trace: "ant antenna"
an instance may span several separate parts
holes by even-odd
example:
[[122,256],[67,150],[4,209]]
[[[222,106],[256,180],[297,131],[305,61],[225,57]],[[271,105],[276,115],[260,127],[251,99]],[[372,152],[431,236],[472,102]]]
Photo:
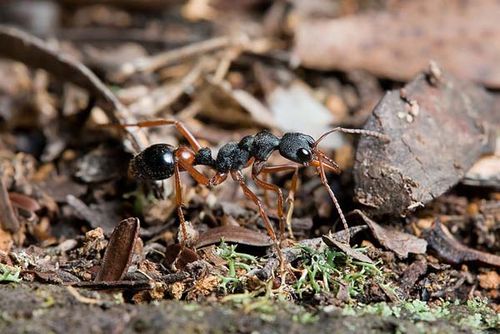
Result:
[[346,242],[349,243],[350,237],[350,233],[346,218],[345,217],[339,203],[334,194],[331,188],[328,183],[325,172],[324,165],[322,159],[325,156],[319,155],[318,154],[318,159],[319,165],[317,168],[322,183],[325,187],[331,199],[334,204],[339,215],[343,225],[346,232]]
[[370,136],[378,138],[384,141],[389,143],[390,139],[387,135],[374,131],[362,129],[351,129],[339,127],[337,127],[333,129],[326,132],[319,137],[315,142],[313,148],[317,147],[322,140],[323,140],[329,135],[334,132],[340,132],[352,134],[357,134]]
[[349,227],[348,226],[347,221],[339,204],[337,199],[328,183],[325,172],[324,164],[325,164],[324,160],[328,163],[335,165],[333,166],[338,166],[322,152],[317,149],[318,144],[329,135],[334,132],[340,132],[352,134],[357,134],[370,136],[378,138],[385,142],[389,142],[390,140],[388,136],[384,134],[375,131],[360,129],[350,129],[339,127],[333,129],[326,132],[319,137],[315,142],[312,149],[316,152],[318,163],[317,170],[320,176],[321,182],[325,186],[330,197],[335,206],[340,218],[346,232],[346,242],[349,243],[350,237]]

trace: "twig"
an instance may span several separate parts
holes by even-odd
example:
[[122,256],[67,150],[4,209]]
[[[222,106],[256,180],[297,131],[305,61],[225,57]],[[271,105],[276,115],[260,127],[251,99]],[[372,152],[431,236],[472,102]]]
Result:
[[153,56],[140,58],[128,63],[123,64],[119,72],[121,77],[126,78],[137,72],[152,72],[158,69],[169,65],[181,59],[185,59],[200,54],[213,51],[224,47],[230,44],[231,41],[229,37],[219,37],[192,44],[173,50],[171,50],[157,54]]
[[98,304],[99,305],[103,303],[104,302],[98,299],[89,298],[81,295],[73,286],[68,286],[66,287],[68,291],[75,299],[81,303],[89,304],[94,305]]
[[128,107],[134,115],[141,114],[145,114],[149,116],[154,115],[167,108],[178,99],[181,95],[185,93],[188,88],[195,84],[205,70],[207,69],[208,65],[206,59],[201,59],[183,78],[178,84],[174,85],[170,84],[162,85],[146,96]]
[[[59,51],[52,48],[45,42],[29,34],[15,28],[0,25],[0,56],[24,63],[35,68],[40,68],[62,79],[70,82],[85,89],[92,95],[97,97],[97,103],[104,111],[112,123],[129,123],[135,121],[129,110],[125,107],[107,87],[93,72],[80,62]],[[146,147],[148,142],[142,132],[125,129],[133,148],[138,151]]]
[[139,281],[124,281],[102,282],[75,282],[68,285],[71,287],[85,288],[95,290],[132,290],[136,291],[141,290],[148,290],[153,289],[153,282],[145,280]]
[[447,228],[437,219],[434,223],[426,238],[430,246],[437,252],[438,256],[449,262],[457,264],[465,262],[477,261],[482,263],[491,265],[496,267],[500,267],[500,256],[480,251],[467,247],[456,240]]

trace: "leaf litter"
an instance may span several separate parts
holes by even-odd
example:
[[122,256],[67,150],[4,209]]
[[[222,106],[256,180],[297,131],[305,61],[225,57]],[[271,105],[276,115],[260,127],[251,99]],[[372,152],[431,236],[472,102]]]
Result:
[[[167,23],[153,19],[156,29],[135,28],[143,39],[129,50],[109,27],[119,15],[103,20],[110,13],[106,4],[86,12],[76,4],[70,9],[101,23],[102,40],[90,35],[94,50],[108,57],[101,62],[77,41],[92,23],[78,31],[60,27],[67,39],[56,52],[51,44],[13,28],[1,27],[0,39],[15,47],[0,54],[25,64],[8,62],[15,85],[4,85],[0,79],[0,101],[3,130],[0,134],[1,164],[4,178],[3,201],[8,220],[2,219],[0,260],[12,269],[6,277],[18,274],[24,285],[45,287],[70,285],[69,294],[81,302],[119,309],[96,291],[115,292],[122,302],[148,305],[152,300],[179,299],[196,303],[213,302],[263,313],[284,298],[303,307],[294,319],[314,324],[330,309],[345,310],[351,305],[380,307],[380,302],[391,303],[391,317],[401,304],[413,314],[431,314],[443,297],[456,302],[473,296],[490,298],[489,307],[497,305],[496,253],[498,236],[498,192],[490,187],[495,175],[473,172],[460,184],[468,169],[488,148],[485,124],[496,125],[492,106],[498,97],[494,91],[484,92],[481,87],[449,76],[447,70],[493,88],[495,83],[471,65],[459,74],[448,58],[436,58],[440,65],[409,56],[399,78],[386,69],[400,66],[363,67],[373,74],[352,71],[353,67],[329,66],[344,73],[295,69],[290,37],[296,36],[296,53],[305,28],[293,15],[310,15],[315,9],[291,3],[288,11],[275,4],[269,8],[265,31],[253,28],[240,35],[233,35],[266,9],[220,2],[202,24],[214,25],[211,34],[200,34],[198,23],[180,21],[177,38],[186,40],[180,47],[162,43]],[[384,146],[362,136],[355,159],[353,138],[338,133],[324,147],[346,169],[342,175],[328,175],[328,181],[345,210],[360,207],[352,201],[353,188],[364,206],[348,216],[352,240],[347,240],[345,231],[335,229],[337,216],[312,170],[301,168],[290,225],[299,233],[285,234],[280,244],[288,266],[282,272],[278,257],[254,208],[231,183],[208,190],[182,174],[185,214],[190,226],[191,243],[179,244],[177,215],[169,184],[138,183],[127,174],[128,154],[152,142],[184,143],[172,130],[159,128],[117,130],[101,124],[162,118],[180,118],[206,146],[218,146],[266,128],[277,135],[287,131],[303,131],[315,137],[337,125],[363,126],[390,134],[392,141]],[[403,147],[412,158],[398,168],[402,175],[416,167],[427,169],[422,178],[409,174],[399,179],[367,170],[376,165],[369,156],[396,158]],[[377,20],[389,4],[372,13],[361,7],[328,7],[329,25],[345,20]],[[288,196],[292,174],[284,172],[270,177]],[[272,221],[278,223],[275,195],[261,193]],[[126,29],[146,22],[123,4],[120,14],[131,18]],[[375,187],[387,188],[387,178],[403,190],[371,195]],[[436,146],[452,146],[453,164],[451,168]],[[116,57],[110,49],[99,47],[99,43],[119,45],[127,57]],[[11,116],[16,105],[29,115],[23,123]],[[446,140],[456,144],[458,132],[466,135],[468,145],[442,145]],[[422,119],[435,121],[441,131],[427,131]],[[392,43],[403,45],[403,36],[387,34]],[[385,88],[394,88],[371,113]],[[241,22],[219,19],[226,15],[241,15]],[[478,322],[482,326],[494,326],[486,315]],[[428,222],[444,220],[450,231]],[[412,81],[406,86],[380,77]],[[408,192],[412,194],[398,202],[392,199]],[[85,88],[77,93],[68,82]],[[390,46],[372,41],[377,46],[391,51]],[[273,155],[268,164],[283,163]],[[480,2],[478,14],[490,4]],[[236,14],[228,7],[242,6]],[[351,51],[354,61],[360,51]],[[396,122],[387,122],[390,112]],[[213,23],[214,12],[220,17]]]

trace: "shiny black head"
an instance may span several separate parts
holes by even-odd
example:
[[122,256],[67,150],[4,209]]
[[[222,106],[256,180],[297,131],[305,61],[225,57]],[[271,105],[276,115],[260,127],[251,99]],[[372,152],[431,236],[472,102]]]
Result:
[[313,152],[313,148],[315,141],[311,136],[300,133],[285,133],[280,141],[279,147],[279,151],[282,156],[290,160],[301,164],[305,164],[309,163],[313,160],[314,156]]
[[173,146],[166,144],[156,144],[151,146],[150,146],[134,157],[129,164],[129,170],[132,176],[140,179],[153,180],[161,180],[166,179],[172,176],[174,172],[175,155]]

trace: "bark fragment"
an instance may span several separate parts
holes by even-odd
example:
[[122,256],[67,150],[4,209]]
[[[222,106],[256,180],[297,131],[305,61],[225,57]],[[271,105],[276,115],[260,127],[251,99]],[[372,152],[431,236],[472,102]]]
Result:
[[354,168],[355,192],[358,201],[370,208],[371,214],[405,215],[420,206],[439,196],[461,180],[467,171],[484,152],[488,145],[489,133],[494,125],[494,100],[485,90],[471,83],[458,79],[438,70],[434,66],[432,70],[419,76],[399,91],[395,90],[388,92],[374,110],[364,129],[379,131],[390,137],[390,143],[385,144],[371,137],[362,137],[359,143]]

